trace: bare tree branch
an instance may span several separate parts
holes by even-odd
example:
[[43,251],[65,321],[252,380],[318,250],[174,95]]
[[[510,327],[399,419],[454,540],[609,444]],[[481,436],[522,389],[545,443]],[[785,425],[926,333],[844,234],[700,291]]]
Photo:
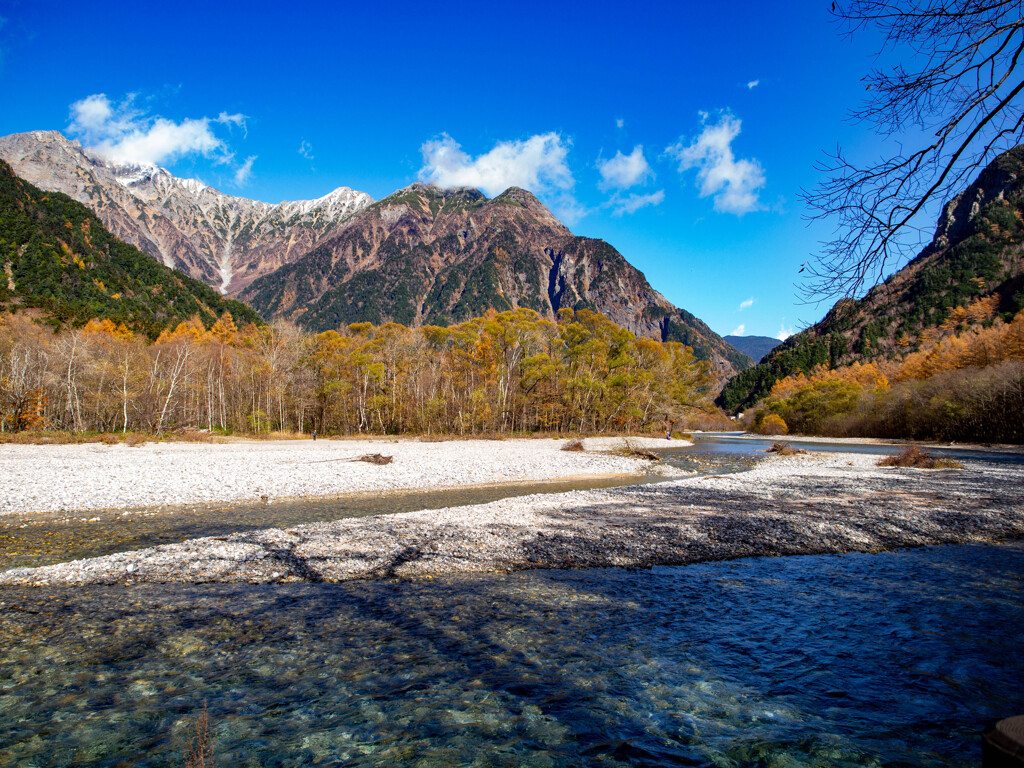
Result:
[[896,138],[913,129],[934,137],[926,146],[906,154],[901,145],[896,154],[864,167],[848,159],[839,148],[816,168],[826,177],[815,189],[801,193],[810,210],[809,220],[828,219],[836,222],[834,236],[805,268],[809,277],[799,289],[807,301],[858,295],[881,279],[897,263],[914,254],[927,239],[932,222],[925,219],[936,203],[943,203],[958,194],[983,165],[1024,139],[1024,72],[1020,69],[1024,48],[1024,3],[1018,0],[852,0],[834,8],[833,15],[848,36],[874,28],[884,33],[883,54],[892,50],[902,59],[890,68],[874,70],[865,79],[868,98],[850,117],[868,124],[883,137]]

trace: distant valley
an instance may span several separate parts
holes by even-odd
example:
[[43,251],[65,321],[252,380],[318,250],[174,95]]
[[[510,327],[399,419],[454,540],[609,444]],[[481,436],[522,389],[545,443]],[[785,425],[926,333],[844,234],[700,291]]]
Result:
[[727,335],[723,337],[725,341],[741,352],[751,357],[755,362],[759,362],[773,349],[782,342],[778,339],[773,337],[759,336],[745,336]]

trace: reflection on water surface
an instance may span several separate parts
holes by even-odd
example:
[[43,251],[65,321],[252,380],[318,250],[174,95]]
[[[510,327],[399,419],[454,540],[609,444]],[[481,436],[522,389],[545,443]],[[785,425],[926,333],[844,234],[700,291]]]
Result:
[[332,765],[626,766],[683,765],[748,766],[959,766],[980,763],[979,730],[990,719],[1024,711],[1024,662],[1018,650],[1024,614],[1024,543],[1002,546],[956,546],[883,554],[755,559],[644,571],[605,570],[472,575],[418,582],[269,585],[141,585],[129,588],[0,589],[0,766],[179,766],[191,716],[207,701],[215,728],[218,765],[263,766]]

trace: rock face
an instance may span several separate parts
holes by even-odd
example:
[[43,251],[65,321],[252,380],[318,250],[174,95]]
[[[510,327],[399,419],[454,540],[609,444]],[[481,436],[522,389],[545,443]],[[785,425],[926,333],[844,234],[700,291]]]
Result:
[[357,322],[447,325],[481,315],[491,308],[500,311],[526,307],[552,319],[563,308],[595,310],[638,335],[690,345],[700,359],[711,360],[723,376],[751,365],[751,360],[728,345],[703,322],[670,304],[615,248],[603,241],[573,235],[535,196],[515,187],[490,200],[475,189],[444,190],[417,183],[375,203],[351,218],[344,229],[320,243],[302,258],[254,281],[240,296],[265,317],[286,317],[315,332]]
[[819,323],[791,337],[767,354],[764,359],[729,382],[719,398],[719,404],[730,411],[745,408],[767,395],[775,381],[798,371],[809,372],[814,365],[825,364],[832,367],[886,357],[898,357],[918,349],[924,330],[934,335],[955,331],[956,311],[986,299],[995,312],[1007,318],[1024,308],[1024,157],[1024,144],[998,156],[966,190],[944,205],[933,240],[912,261],[871,290],[861,299],[840,299]]
[[18,176],[46,191],[62,192],[92,209],[110,232],[165,264],[218,289],[223,294],[237,294],[253,280],[299,258],[323,240],[336,234],[350,217],[374,201],[367,194],[342,187],[317,200],[273,204],[226,195],[195,180],[181,179],[154,165],[120,165],[89,154],[80,145],[55,131],[38,131],[0,137],[0,159],[7,160]]

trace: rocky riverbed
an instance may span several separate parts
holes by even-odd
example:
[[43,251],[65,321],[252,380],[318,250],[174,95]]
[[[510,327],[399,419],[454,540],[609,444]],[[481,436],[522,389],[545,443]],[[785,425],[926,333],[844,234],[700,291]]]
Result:
[[[305,497],[321,497],[361,492],[424,489],[579,477],[645,473],[650,463],[636,458],[607,453],[623,443],[621,438],[589,438],[584,441],[587,453],[561,450],[566,440],[453,440],[442,442],[381,439],[264,441],[244,440],[227,443],[147,443],[139,446],[91,444],[71,445],[0,445],[0,515],[13,513],[75,511],[218,502],[253,501]],[[680,447],[689,443],[630,437],[631,444]],[[357,460],[365,454],[382,454],[393,459],[388,465],[377,465]]]
[[817,454],[771,458],[748,472],[724,476],[698,477],[644,486],[512,498],[481,505],[380,516],[213,537],[38,568],[16,569],[0,573],[0,585],[105,584],[148,582],[240,582],[321,581],[397,577],[417,578],[457,572],[612,566],[641,567],[758,556],[858,551],[869,552],[934,544],[1001,541],[1024,536],[1024,468],[968,462],[964,469],[932,471],[878,468],[872,455]]

